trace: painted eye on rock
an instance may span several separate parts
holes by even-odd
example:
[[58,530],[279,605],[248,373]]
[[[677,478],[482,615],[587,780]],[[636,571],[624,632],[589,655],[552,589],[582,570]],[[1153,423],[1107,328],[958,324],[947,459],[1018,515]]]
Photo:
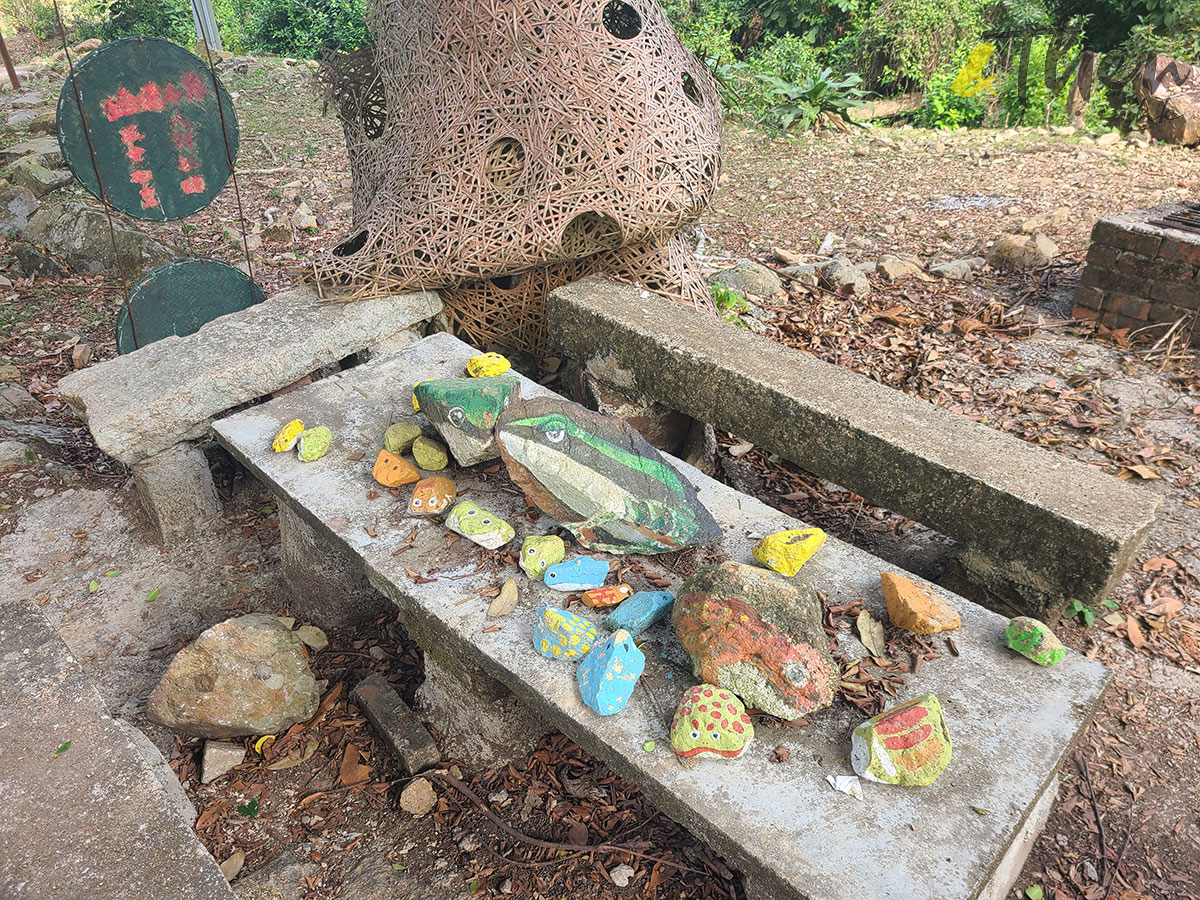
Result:
[[718,731],[711,732],[711,736],[714,741],[718,741],[720,739],[720,735]]
[[466,511],[466,515],[471,516],[475,516],[479,512],[475,509],[471,508]]
[[557,443],[562,442],[564,439],[566,434],[565,429],[553,429],[545,431],[544,433],[547,439],[552,442]]
[[700,734],[697,730],[693,730],[690,734],[692,740],[699,740]]
[[537,555],[537,550],[535,547],[531,547],[526,550],[527,555],[532,557]]
[[421,498],[413,498],[410,504],[414,507],[420,507],[424,504]]
[[490,518],[486,518],[482,520],[481,519],[481,524],[488,526],[492,524],[492,520]]
[[453,407],[448,411],[447,416],[448,419],[451,424],[456,427],[461,427],[465,420],[465,410],[461,407]]

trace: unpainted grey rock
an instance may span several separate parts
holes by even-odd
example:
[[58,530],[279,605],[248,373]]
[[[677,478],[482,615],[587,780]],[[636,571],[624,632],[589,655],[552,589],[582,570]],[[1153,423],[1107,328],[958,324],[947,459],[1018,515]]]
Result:
[[890,284],[905,278],[923,275],[923,267],[914,261],[895,256],[884,256],[877,263],[874,271]]
[[1054,259],[1058,252],[1057,245],[1043,234],[1038,233],[1033,235],[1003,235],[993,246],[987,258],[987,264],[998,270],[1006,270],[1036,268],[1046,265]]
[[0,148],[0,162],[11,163],[30,155],[34,156],[37,162],[50,168],[60,168],[64,162],[57,138],[48,136],[44,136]]
[[204,745],[202,760],[202,783],[209,783],[229,772],[243,762],[245,755],[245,746],[234,742],[209,740]]
[[240,875],[232,888],[240,900],[300,900],[309,893],[301,883],[301,879],[311,876],[320,871],[320,864],[303,860],[285,851],[272,859],[258,870]]
[[1070,220],[1070,207],[1063,206],[1057,208],[1051,212],[1029,218],[1022,223],[1019,228],[1020,233],[1030,235],[1040,232],[1053,231],[1067,224]]
[[31,109],[18,109],[13,111],[7,116],[6,123],[11,126],[15,126],[29,123],[37,116],[36,112]]
[[735,267],[717,271],[708,278],[709,284],[720,284],[745,296],[770,297],[783,288],[782,281],[774,271],[762,265],[749,260],[741,260]]
[[975,273],[985,262],[984,257],[973,257],[943,263],[930,268],[930,274],[936,277],[952,280],[974,281]]
[[870,293],[870,285],[864,273],[857,268],[845,257],[836,257],[818,266],[818,272],[822,283],[831,290],[842,292],[847,290],[857,296],[866,298]]
[[29,129],[33,134],[42,135],[52,135],[56,134],[57,122],[56,112],[52,109],[38,113],[29,120]]
[[[62,259],[75,271],[95,273],[115,267],[116,260],[105,214],[98,206],[78,201],[66,201],[43,207],[31,216],[24,236],[32,242],[46,247],[53,255]],[[112,223],[122,266],[130,273],[141,272],[171,260],[175,255],[173,251],[133,226],[115,218]]]
[[252,614],[226,620],[210,628],[177,654],[150,696],[146,715],[153,721],[182,733],[211,738],[219,738],[276,733],[315,715],[320,696],[303,651],[303,645],[275,616]]
[[819,278],[816,264],[802,264],[787,267],[780,270],[780,273],[787,276],[793,281],[802,285],[813,287],[819,286]]
[[13,183],[29,190],[38,198],[43,198],[71,182],[75,178],[68,170],[52,170],[40,164],[35,157],[30,156],[21,159],[12,167],[11,176]]
[[6,440],[0,442],[0,468],[15,465],[25,465],[34,462],[36,458],[34,453],[27,445],[16,441]]
[[40,202],[30,189],[0,180],[0,235],[10,237],[24,233],[29,225],[29,220],[39,208]]
[[8,383],[0,387],[0,416],[15,415],[27,413],[35,413],[41,410],[41,403],[34,398],[25,388],[17,384]]
[[19,271],[26,276],[33,276],[40,275],[54,277],[62,276],[64,270],[54,259],[40,250],[35,245],[22,241],[13,244],[11,249]]

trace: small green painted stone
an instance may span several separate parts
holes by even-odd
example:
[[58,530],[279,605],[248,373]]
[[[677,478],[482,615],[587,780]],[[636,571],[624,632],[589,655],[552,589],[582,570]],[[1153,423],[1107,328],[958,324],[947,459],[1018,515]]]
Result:
[[299,445],[299,457],[302,462],[311,462],[321,458],[329,451],[332,440],[332,432],[327,426],[319,426],[313,428],[305,429],[300,436]]
[[414,460],[421,469],[427,471],[438,471],[445,468],[448,463],[447,449],[440,443],[428,437],[418,436],[412,444],[411,449]]
[[532,579],[541,581],[548,567],[562,562],[565,556],[565,542],[556,535],[535,535],[524,538],[521,548],[519,563],[522,570]]
[[398,422],[391,425],[386,429],[384,437],[385,448],[392,454],[399,455],[409,452],[415,440],[421,436],[422,432],[418,425]]
[[1022,616],[1011,620],[1005,631],[1005,635],[1007,646],[1038,664],[1047,667],[1057,665],[1066,656],[1066,648],[1047,625],[1036,619]]

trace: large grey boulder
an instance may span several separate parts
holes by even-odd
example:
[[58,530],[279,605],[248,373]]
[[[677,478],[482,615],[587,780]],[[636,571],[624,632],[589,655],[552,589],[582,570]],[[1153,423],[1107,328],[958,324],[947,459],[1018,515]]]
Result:
[[33,155],[37,162],[50,168],[57,168],[63,165],[63,157],[56,137],[44,136],[6,146],[0,148],[0,162],[11,163],[26,156]]
[[74,177],[68,170],[52,170],[40,164],[34,156],[23,158],[14,164],[11,173],[12,180],[16,185],[26,188],[39,198],[43,198],[54,191],[72,182]]
[[[99,207],[79,201],[65,201],[57,204],[43,206],[30,219],[24,236],[32,242],[44,246],[54,255],[62,259],[75,271],[96,273],[115,267],[116,259],[105,213]],[[139,273],[169,261],[175,256],[173,251],[133,226],[115,217],[112,222],[121,264],[129,274]]]
[[741,260],[735,267],[719,270],[709,277],[709,284],[720,284],[745,296],[770,297],[783,289],[782,281],[774,271],[767,267],[749,260]]
[[1151,136],[1163,142],[1187,146],[1200,144],[1200,66],[1193,66],[1160,54],[1153,57],[1146,65],[1136,83],[1138,96],[1146,108]]
[[202,633],[197,640],[178,653],[151,694],[146,708],[149,719],[182,733],[211,738],[221,738],[276,733],[315,715],[320,694],[307,662],[302,642],[274,615],[252,614],[223,621]]
[[11,237],[24,233],[29,224],[30,217],[38,210],[40,203],[36,196],[27,188],[12,184],[4,180],[0,180],[0,236]]

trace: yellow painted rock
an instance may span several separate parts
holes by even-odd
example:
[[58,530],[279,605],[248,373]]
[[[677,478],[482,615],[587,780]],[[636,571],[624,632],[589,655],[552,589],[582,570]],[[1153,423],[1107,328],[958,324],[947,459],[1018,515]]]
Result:
[[296,444],[304,430],[304,424],[300,419],[295,419],[283,426],[277,433],[272,442],[272,448],[275,453],[290,451]]
[[395,487],[419,481],[421,476],[419,470],[411,463],[399,456],[392,453],[385,449],[380,451],[372,470],[372,475],[377,482],[386,487]]
[[472,377],[492,377],[500,375],[510,370],[511,364],[502,354],[492,352],[476,355],[467,362],[467,373]]
[[910,578],[891,572],[883,572],[880,577],[890,619],[894,626],[919,634],[933,634],[943,631],[955,630],[961,627],[961,619],[957,611],[929,589]]
[[819,527],[778,532],[762,539],[753,549],[753,556],[762,565],[788,576],[793,576],[816,552],[826,540],[826,535]]

